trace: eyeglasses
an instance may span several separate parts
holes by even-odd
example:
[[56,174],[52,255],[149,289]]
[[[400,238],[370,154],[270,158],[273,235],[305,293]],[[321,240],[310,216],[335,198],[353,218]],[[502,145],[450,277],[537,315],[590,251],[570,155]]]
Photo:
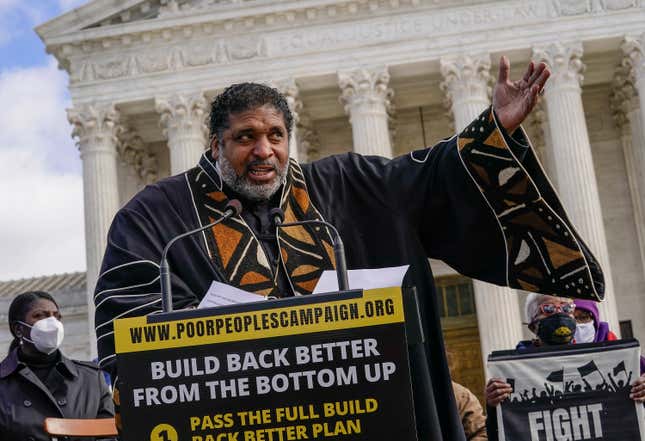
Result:
[[551,315],[560,312],[566,314],[572,314],[575,309],[575,304],[571,303],[566,303],[557,305],[552,303],[544,303],[539,306],[540,312],[546,315]]

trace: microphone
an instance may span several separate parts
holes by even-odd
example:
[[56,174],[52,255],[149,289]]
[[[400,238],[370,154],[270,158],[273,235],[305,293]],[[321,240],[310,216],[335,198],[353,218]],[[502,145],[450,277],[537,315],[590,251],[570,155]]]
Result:
[[163,251],[160,263],[160,276],[161,288],[162,308],[163,312],[173,312],[172,295],[172,291],[169,265],[167,259],[168,252],[172,245],[179,240],[212,227],[226,220],[231,217],[239,215],[242,211],[242,205],[238,199],[229,200],[225,208],[223,217],[209,224],[181,234],[175,237],[168,242]]
[[269,213],[271,220],[272,218],[274,222],[276,226],[277,227],[278,227],[284,222],[284,218],[285,218],[284,212],[281,208],[277,207],[276,208],[272,208]]
[[289,223],[284,223],[284,211],[280,208],[277,207],[270,210],[270,217],[274,220],[276,227],[280,228],[285,227],[301,225],[322,225],[331,229],[335,234],[333,246],[334,253],[336,264],[336,269],[339,291],[345,291],[349,290],[347,267],[344,246],[340,235],[337,229],[331,224],[325,221],[311,220],[300,221]]

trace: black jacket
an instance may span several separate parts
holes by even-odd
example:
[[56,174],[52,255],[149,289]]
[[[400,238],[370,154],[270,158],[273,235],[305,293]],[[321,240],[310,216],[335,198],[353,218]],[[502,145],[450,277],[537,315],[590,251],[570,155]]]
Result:
[[94,363],[67,359],[63,354],[55,367],[61,374],[64,384],[61,390],[66,390],[64,396],[60,393],[54,396],[27,365],[18,359],[18,350],[14,349],[0,364],[0,440],[5,441],[49,441],[49,437],[45,434],[43,426],[46,417],[70,418],[107,418],[115,415],[111,394],[102,373]]

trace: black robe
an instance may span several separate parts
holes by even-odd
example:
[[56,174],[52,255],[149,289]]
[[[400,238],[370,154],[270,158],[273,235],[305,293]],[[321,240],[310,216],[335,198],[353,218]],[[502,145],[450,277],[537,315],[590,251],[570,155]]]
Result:
[[[465,440],[457,412],[446,360],[437,299],[428,258],[440,259],[464,275],[503,286],[580,298],[601,299],[604,291],[602,271],[573,228],[521,129],[516,131],[512,140],[497,124],[493,112],[489,108],[459,135],[438,144],[391,160],[349,153],[330,157],[301,166],[311,201],[325,220],[336,226],[345,242],[348,266],[352,269],[410,265],[405,284],[417,286],[427,344],[410,351],[410,360],[419,440]],[[131,200],[116,216],[109,233],[108,244],[96,290],[96,323],[100,364],[108,369],[114,367],[113,318],[154,313],[161,310],[158,264],[163,247],[174,236],[199,226],[193,195],[187,183],[191,171],[148,186]],[[176,244],[170,255],[174,308],[178,309],[198,304],[213,279],[220,280],[222,273],[208,256],[204,236],[196,235]],[[200,172],[213,173],[207,164],[199,163]]]

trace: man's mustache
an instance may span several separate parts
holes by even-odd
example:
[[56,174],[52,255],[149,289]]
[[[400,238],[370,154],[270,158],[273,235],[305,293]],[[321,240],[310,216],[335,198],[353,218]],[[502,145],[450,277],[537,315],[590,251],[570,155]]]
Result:
[[249,170],[253,167],[260,166],[270,166],[273,170],[277,170],[279,168],[279,164],[277,160],[275,159],[272,160],[268,159],[266,160],[256,160],[252,161],[245,166],[245,170],[248,174]]

